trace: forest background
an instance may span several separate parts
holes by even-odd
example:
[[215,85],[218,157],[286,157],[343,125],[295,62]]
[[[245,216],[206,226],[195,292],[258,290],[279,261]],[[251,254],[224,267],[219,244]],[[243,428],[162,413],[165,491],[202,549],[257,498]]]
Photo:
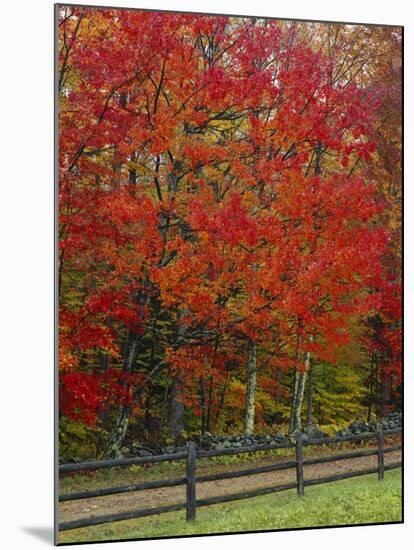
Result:
[[209,432],[232,434],[300,429],[304,423],[334,430],[357,418],[371,420],[401,406],[401,32],[400,28],[317,24],[271,20],[68,8],[61,8],[59,28],[59,212],[60,452],[63,457],[119,456],[126,441],[166,443]]

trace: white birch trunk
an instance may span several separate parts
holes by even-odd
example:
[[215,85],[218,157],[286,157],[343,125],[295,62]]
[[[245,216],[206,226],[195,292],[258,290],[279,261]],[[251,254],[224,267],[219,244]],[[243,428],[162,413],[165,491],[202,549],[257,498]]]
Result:
[[247,375],[246,401],[245,416],[245,434],[250,435],[254,432],[255,410],[256,377],[256,372],[257,356],[255,341],[249,340],[248,352]]
[[[296,369],[294,392],[292,402],[291,416],[289,426],[289,433],[293,434],[301,430],[302,426],[301,419],[301,415],[307,378],[310,368],[311,353],[308,350],[304,355],[304,371]],[[309,336],[309,341],[313,342],[313,336]]]

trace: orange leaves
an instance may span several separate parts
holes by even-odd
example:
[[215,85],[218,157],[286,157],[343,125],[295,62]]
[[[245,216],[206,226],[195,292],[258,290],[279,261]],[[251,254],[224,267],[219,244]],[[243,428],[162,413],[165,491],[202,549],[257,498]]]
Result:
[[214,206],[201,203],[200,201],[195,200],[191,202],[191,213],[188,218],[191,224],[200,231],[204,231],[211,234],[215,240],[221,241],[232,247],[238,244],[243,243],[249,246],[255,246],[257,243],[257,226],[254,220],[249,214],[247,207],[243,205],[241,197],[239,193],[233,192],[228,198],[219,205],[215,205],[215,212],[209,215],[209,207]]
[[171,147],[176,127],[176,122],[171,118],[171,114],[169,109],[164,108],[162,113],[158,112],[152,116],[152,130],[149,134],[150,145],[149,146],[149,151],[153,154],[159,154],[166,151]]
[[200,111],[196,111],[196,112],[191,113],[190,121],[196,126],[201,127],[209,120],[209,114],[205,112]]
[[200,353],[200,349],[195,351],[190,348],[183,348],[181,347],[177,349],[167,347],[165,351],[165,357],[174,375],[183,371],[183,366],[185,366],[184,371],[188,377],[194,372],[202,373],[204,360],[203,354]]
[[187,142],[183,147],[183,154],[185,158],[189,160],[192,170],[194,171],[203,166],[214,163],[215,164],[222,162],[228,158],[227,151],[221,147],[217,145],[200,142],[190,143]]

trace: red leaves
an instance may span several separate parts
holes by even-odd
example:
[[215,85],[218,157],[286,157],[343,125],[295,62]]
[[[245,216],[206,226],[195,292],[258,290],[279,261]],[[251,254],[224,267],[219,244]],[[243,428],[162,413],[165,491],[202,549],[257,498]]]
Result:
[[124,373],[110,369],[103,373],[90,373],[82,372],[64,373],[60,374],[59,397],[60,413],[71,418],[79,420],[90,426],[95,426],[97,419],[97,415],[114,405],[121,404],[128,406],[133,402],[133,391],[136,386],[142,383],[142,375]]
[[[204,361],[226,368],[229,353],[221,350],[212,358],[210,342],[212,335],[230,347],[248,335],[270,350],[281,349],[274,368],[295,368],[293,337],[299,334],[304,342],[314,333],[315,341],[302,347],[321,359],[335,360],[335,348],[346,345],[348,318],[382,308],[384,316],[395,321],[400,314],[395,281],[384,278],[383,260],[390,246],[389,233],[379,221],[388,205],[380,196],[377,179],[369,174],[364,163],[372,163],[382,143],[372,122],[379,105],[379,92],[338,77],[333,57],[324,56],[320,42],[314,49],[305,34],[281,22],[173,14],[74,8],[74,15],[61,25],[59,67],[62,77],[59,118],[59,173],[61,314],[60,321],[60,361],[65,372],[86,363],[90,371],[96,352],[106,351],[120,368],[121,350],[129,332],[152,339],[151,326],[159,312],[165,324],[185,309],[185,328],[202,328],[197,354],[191,346],[173,347],[169,330],[158,345],[169,366],[191,376],[203,372]],[[73,371],[64,378],[64,410],[75,415],[85,408],[88,423],[99,410],[99,404],[127,400],[116,377]],[[399,355],[394,332],[384,336]],[[81,33],[74,33],[80,17]],[[155,301],[161,310],[155,315]]]
[[101,349],[116,357],[119,353],[119,349],[116,343],[114,330],[102,321],[101,315],[94,315],[85,309],[77,311],[71,311],[61,308],[59,315],[60,358],[61,356],[60,368],[65,369],[76,366],[75,356],[80,352]]

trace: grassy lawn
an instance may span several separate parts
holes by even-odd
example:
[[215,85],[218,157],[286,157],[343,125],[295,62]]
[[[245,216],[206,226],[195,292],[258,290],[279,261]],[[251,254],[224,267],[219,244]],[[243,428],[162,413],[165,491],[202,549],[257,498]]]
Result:
[[228,503],[200,508],[194,523],[186,523],[184,511],[170,513],[63,532],[59,536],[59,543],[121,539],[162,537],[198,534],[221,533],[236,531],[248,531],[299,528],[317,526],[330,526],[402,521],[401,470],[394,470],[385,473],[385,480],[379,483],[376,475],[372,475],[306,488],[305,498],[299,499],[295,491],[291,491]]

